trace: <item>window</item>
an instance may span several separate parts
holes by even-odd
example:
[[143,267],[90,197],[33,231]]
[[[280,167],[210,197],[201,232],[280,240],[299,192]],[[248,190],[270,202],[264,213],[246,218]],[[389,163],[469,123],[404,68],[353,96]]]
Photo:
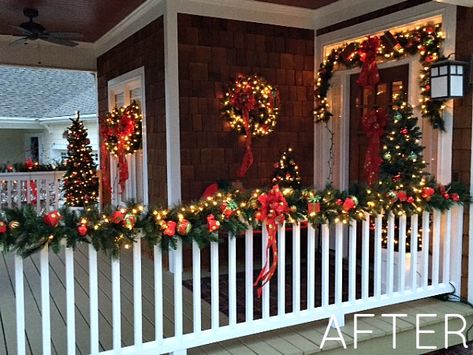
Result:
[[144,203],[148,203],[147,188],[146,139],[145,128],[146,130],[146,122],[144,95],[144,68],[142,67],[125,74],[108,82],[108,87],[109,109],[116,107],[126,106],[136,101],[140,107],[143,114],[143,130],[142,134],[143,140],[143,149],[138,151],[131,156],[127,157],[129,177],[126,186],[125,191],[119,191],[118,180],[117,161],[112,155],[110,168],[112,187],[112,204],[118,204],[132,200],[136,202]]

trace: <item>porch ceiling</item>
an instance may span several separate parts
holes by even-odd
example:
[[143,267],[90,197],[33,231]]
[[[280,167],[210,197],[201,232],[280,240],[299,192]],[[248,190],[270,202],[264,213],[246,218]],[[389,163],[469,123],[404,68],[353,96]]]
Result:
[[256,0],[258,1],[267,2],[284,5],[313,9],[317,9],[335,2],[339,0]]
[[94,42],[127,16],[141,4],[146,0],[53,0],[49,1],[37,0],[0,0],[0,34],[19,35],[18,31],[8,25],[18,25],[28,20],[23,14],[23,8],[28,7],[38,8],[39,16],[34,20],[42,24],[48,31],[75,32],[83,33],[85,42]]

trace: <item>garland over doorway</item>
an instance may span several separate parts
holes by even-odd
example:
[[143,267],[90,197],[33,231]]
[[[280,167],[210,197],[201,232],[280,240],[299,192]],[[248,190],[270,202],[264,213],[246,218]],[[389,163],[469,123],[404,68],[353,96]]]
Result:
[[424,27],[419,26],[412,30],[405,30],[393,33],[386,30],[382,36],[372,36],[361,42],[354,41],[344,44],[337,48],[332,49],[320,65],[318,72],[315,93],[315,107],[314,116],[315,122],[322,122],[327,123],[333,115],[327,101],[327,94],[330,87],[330,80],[335,70],[339,69],[339,65],[349,68],[363,66],[359,81],[363,84],[373,84],[372,78],[377,74],[376,62],[403,58],[408,55],[414,55],[419,54],[419,61],[422,66],[419,78],[421,93],[419,100],[422,117],[428,119],[433,127],[445,132],[445,124],[441,113],[444,108],[444,101],[431,100],[430,93],[430,80],[429,71],[430,65],[442,57],[441,44],[444,38],[441,29],[441,23],[425,25]]

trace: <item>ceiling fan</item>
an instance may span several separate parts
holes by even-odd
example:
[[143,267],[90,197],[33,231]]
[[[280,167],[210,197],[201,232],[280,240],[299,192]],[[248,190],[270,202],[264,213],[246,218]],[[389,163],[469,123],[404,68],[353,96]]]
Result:
[[29,21],[23,23],[18,26],[10,25],[10,27],[14,28],[22,33],[25,36],[10,43],[10,46],[14,46],[27,43],[27,41],[40,39],[49,42],[61,45],[73,47],[79,45],[75,41],[83,38],[83,35],[79,33],[65,32],[48,32],[45,27],[38,23],[33,21],[34,18],[38,16],[38,10],[33,8],[24,8],[23,11],[24,15],[29,18]]

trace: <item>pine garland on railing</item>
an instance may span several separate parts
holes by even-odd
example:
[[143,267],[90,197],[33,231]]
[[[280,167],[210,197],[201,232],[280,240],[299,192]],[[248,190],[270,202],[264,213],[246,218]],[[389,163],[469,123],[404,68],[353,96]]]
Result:
[[[219,193],[207,199],[169,209],[150,209],[146,211],[144,206],[133,204],[123,208],[100,211],[95,208],[86,208],[78,213],[66,207],[39,217],[32,205],[26,205],[20,208],[8,209],[0,213],[0,249],[14,252],[26,257],[38,251],[46,245],[50,246],[54,252],[58,252],[63,244],[73,249],[80,244],[92,244],[95,248],[115,257],[119,255],[121,248],[129,248],[139,235],[151,245],[161,245],[163,249],[174,248],[180,238],[185,244],[195,240],[202,248],[212,241],[219,241],[219,231],[239,235],[251,226],[255,228],[261,228],[261,196],[269,191],[255,190],[250,192],[235,191],[226,193]],[[320,192],[310,189],[295,190],[290,188],[281,189],[288,207],[282,215],[288,224],[306,220],[313,224],[331,222],[347,223],[352,219],[363,220],[366,213],[374,215],[391,211],[398,215],[405,214],[409,215],[435,209],[444,210],[451,208],[455,204],[467,203],[471,199],[464,187],[458,184],[438,185],[433,181],[423,181],[421,186],[409,189],[411,198],[398,194],[393,197],[392,191],[363,188],[351,193],[337,190],[329,186]],[[269,214],[279,206],[269,206]]]

